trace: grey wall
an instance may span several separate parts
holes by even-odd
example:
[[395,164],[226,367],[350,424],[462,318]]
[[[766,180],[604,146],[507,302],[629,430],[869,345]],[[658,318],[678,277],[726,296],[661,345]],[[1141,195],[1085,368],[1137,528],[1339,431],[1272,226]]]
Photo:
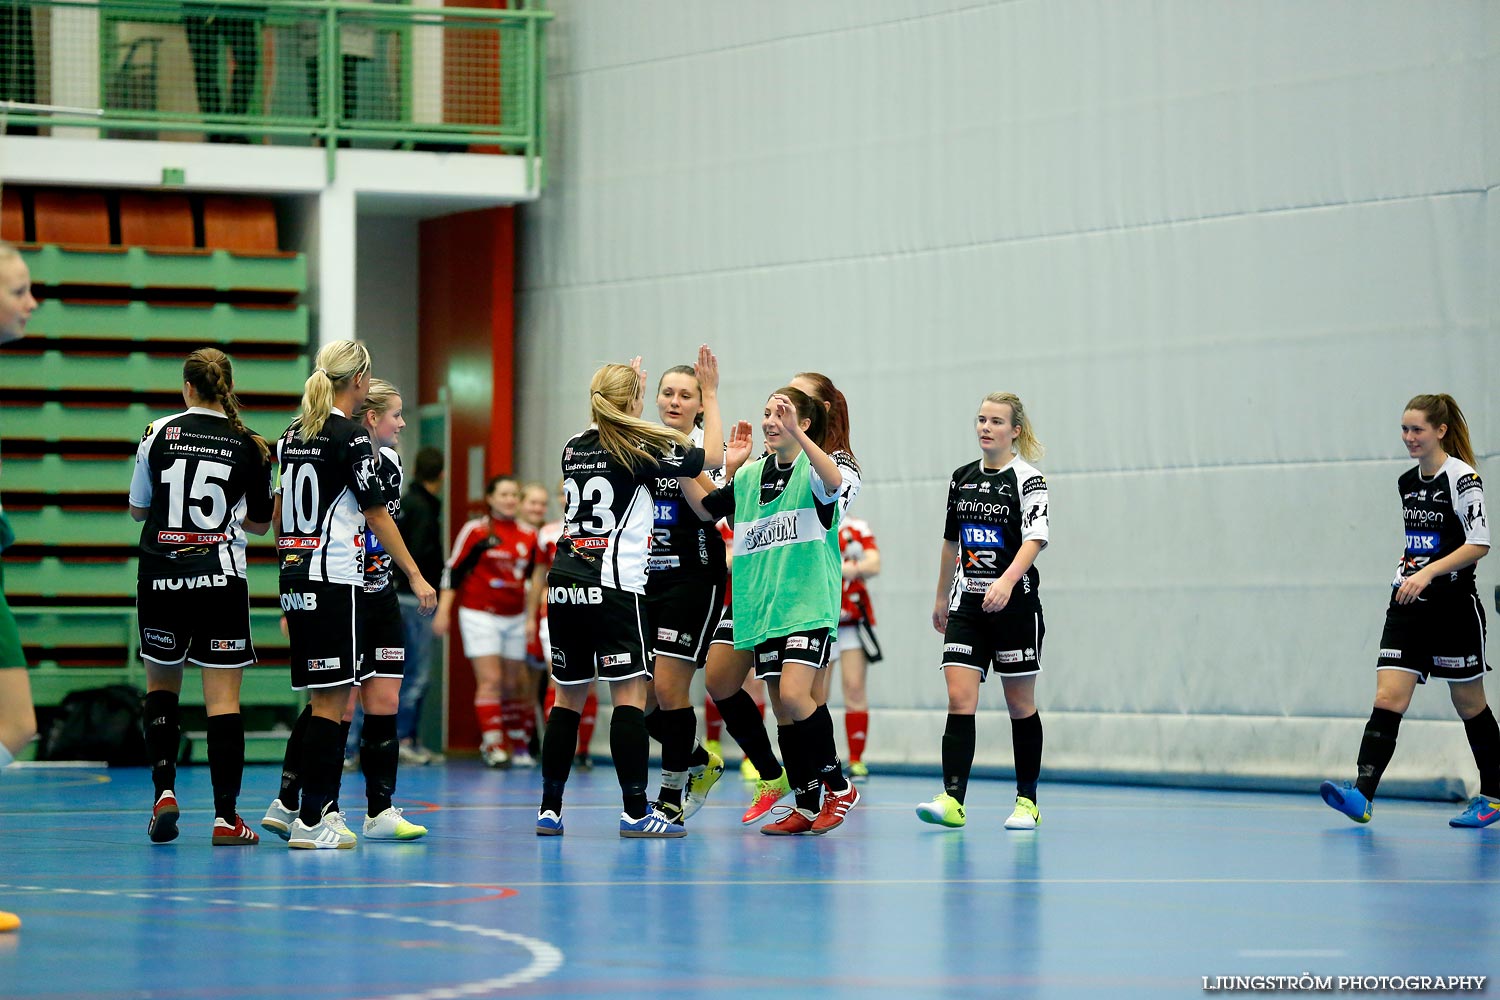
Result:
[[356,336],[365,342],[371,353],[376,375],[396,385],[404,393],[403,402],[408,428],[403,434],[400,449],[404,462],[409,464],[414,458],[420,440],[417,396],[419,271],[418,220],[412,218],[359,215],[356,226]]
[[[1272,783],[1348,772],[1369,703],[1381,616],[1402,535],[1394,480],[1404,466],[1397,429],[1403,402],[1416,392],[1452,391],[1468,410],[1482,458],[1500,442],[1495,406],[1498,210],[1489,194],[1500,174],[1500,10],[1486,3],[941,2],[557,2],[551,41],[551,187],[524,218],[520,299],[520,452],[523,471],[552,478],[561,441],[585,422],[586,381],[596,364],[640,353],[655,373],[710,341],[723,359],[727,416],[756,416],[767,393],[803,368],[827,371],[848,395],[866,487],[855,509],[878,533],[886,570],[872,587],[888,659],[873,674],[870,760],[936,761],[945,701],[930,613],[948,472],[977,455],[969,424],[982,394],[1009,389],[1025,398],[1046,449],[1054,542],[1039,560],[1049,630],[1039,700],[1048,726],[1048,768]],[[1419,783],[1471,777],[1473,766],[1444,691],[1433,685],[1406,725],[1392,779]],[[1010,759],[999,688],[985,691],[980,762]],[[1497,572],[1480,566],[1486,596]]]

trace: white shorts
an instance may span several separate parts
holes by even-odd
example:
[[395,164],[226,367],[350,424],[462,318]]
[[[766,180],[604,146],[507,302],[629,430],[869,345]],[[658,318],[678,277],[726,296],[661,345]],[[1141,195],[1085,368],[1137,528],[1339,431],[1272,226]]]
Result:
[[465,654],[470,660],[486,656],[498,656],[505,659],[523,661],[526,657],[526,617],[524,613],[506,616],[460,607],[458,611],[458,621]]
[[863,650],[858,631],[858,625],[853,623],[846,623],[838,625],[837,642],[834,652],[835,656],[840,655],[846,650],[855,649]]
[[543,652],[542,661],[544,670],[551,664],[551,651],[549,621],[548,616],[541,616],[538,627],[538,639]]

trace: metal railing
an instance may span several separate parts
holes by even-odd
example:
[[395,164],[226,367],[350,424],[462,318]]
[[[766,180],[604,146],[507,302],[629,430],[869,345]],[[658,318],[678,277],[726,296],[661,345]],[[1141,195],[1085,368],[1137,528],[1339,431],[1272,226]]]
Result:
[[223,0],[216,2],[165,0],[35,0],[29,3],[9,2],[0,11],[0,100],[8,131],[185,141],[288,144],[503,152],[524,155],[540,175],[545,128],[543,28],[551,16],[539,0],[510,0],[508,9],[412,6],[405,3],[345,3],[328,0]]

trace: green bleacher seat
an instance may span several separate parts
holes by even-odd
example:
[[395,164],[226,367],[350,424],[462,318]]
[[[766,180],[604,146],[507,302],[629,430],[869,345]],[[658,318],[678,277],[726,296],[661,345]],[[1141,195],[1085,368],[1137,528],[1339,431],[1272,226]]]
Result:
[[305,345],[308,335],[308,314],[305,306],[285,307],[243,307],[220,303],[212,305],[155,304],[146,302],[104,303],[48,299],[39,305],[28,324],[28,335],[45,340],[100,339],[131,342],[166,341],[204,346],[225,343],[277,343],[291,345]]
[[[35,355],[18,354],[5,358],[4,383],[7,388],[42,390],[66,389],[104,391],[121,389],[170,389],[181,385],[182,359],[174,356],[164,357],[135,354],[123,357],[71,356],[59,350],[48,350]],[[278,360],[239,357],[234,360],[234,377],[236,393],[300,393],[309,371],[305,358]]]
[[134,460],[128,456],[104,459],[69,459],[57,454],[13,456],[5,459],[3,489],[6,494],[22,491],[47,493],[62,496],[72,493],[121,493],[123,510],[123,494],[128,493]]
[[[126,600],[133,600],[136,590],[136,567],[134,558],[102,560],[63,559],[55,556],[47,556],[40,559],[7,558],[5,573],[7,594],[12,597],[43,598],[54,601],[77,597],[110,597]],[[277,574],[274,564],[250,566],[249,588],[252,599],[275,601],[279,591]],[[262,539],[256,539],[262,545],[269,545]]]
[[[54,442],[138,442],[150,422],[170,414],[173,410],[139,403],[122,406],[93,406],[50,401],[43,403],[16,403],[0,404],[0,422],[7,440],[21,439]],[[245,409],[241,413],[247,426],[269,438],[277,437],[297,414],[295,409]],[[6,457],[4,488],[9,489],[25,488],[12,483],[12,461],[20,464],[21,458]],[[291,392],[301,394],[300,382]],[[176,376],[180,378],[180,361]]]
[[[47,506],[35,510],[11,509],[6,512],[19,544],[42,544],[64,546],[101,546],[108,547],[133,546],[139,543],[141,526],[125,512],[122,499],[121,509],[115,512],[88,510],[68,510],[55,506]],[[7,474],[11,464],[6,461]]]

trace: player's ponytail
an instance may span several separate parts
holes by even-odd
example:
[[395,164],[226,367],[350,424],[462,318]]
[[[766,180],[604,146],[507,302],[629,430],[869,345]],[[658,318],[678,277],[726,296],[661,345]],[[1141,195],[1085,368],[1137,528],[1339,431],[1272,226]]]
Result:
[[316,436],[326,423],[332,411],[336,394],[356,378],[370,369],[371,361],[368,351],[360,341],[333,341],[323,346],[316,356],[314,371],[305,382],[300,414],[297,420],[299,438],[305,442]]
[[1016,449],[1023,459],[1033,463],[1040,460],[1045,453],[1045,449],[1037,437],[1020,399],[1015,393],[1001,393],[988,394],[983,401],[1010,406],[1013,425],[1017,428],[1018,434],[1015,440]]
[[634,470],[655,462],[676,449],[685,450],[693,446],[686,437],[673,429],[633,416],[630,411],[639,391],[640,377],[630,366],[609,363],[597,370],[590,383],[590,406],[593,420],[598,429],[601,445],[607,453]]
[[827,416],[827,429],[824,442],[819,442],[820,447],[829,454],[841,451],[848,455],[858,468],[852,449],[849,412],[846,398],[827,375],[816,372],[801,372],[793,378],[805,380],[813,387],[814,392],[810,394],[814,400],[822,404]]
[[1405,410],[1414,410],[1422,413],[1433,428],[1446,425],[1447,429],[1440,441],[1444,451],[1477,470],[1477,461],[1471,442],[1467,421],[1458,403],[1450,394],[1418,394],[1407,403]]
[[216,402],[222,406],[230,426],[236,433],[249,438],[255,444],[263,463],[269,461],[270,454],[267,442],[247,429],[239,414],[239,404],[233,388],[233,375],[232,362],[225,353],[215,348],[202,348],[189,355],[183,365],[183,380],[192,386],[196,395],[206,402]]

